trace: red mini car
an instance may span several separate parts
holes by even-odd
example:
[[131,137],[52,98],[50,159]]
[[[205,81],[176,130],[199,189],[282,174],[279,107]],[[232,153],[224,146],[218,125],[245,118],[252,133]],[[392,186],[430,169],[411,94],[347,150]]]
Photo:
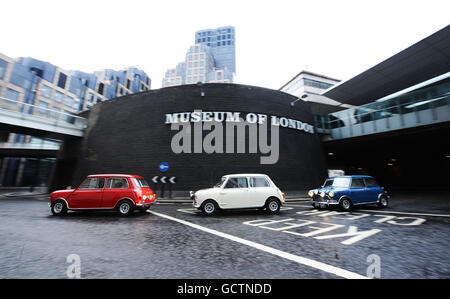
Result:
[[52,192],[49,204],[54,215],[60,215],[64,214],[69,210],[87,210],[91,209],[108,210],[116,210],[122,215],[131,215],[135,209],[146,211],[156,200],[156,196],[150,188],[148,184],[143,177],[135,175],[115,174],[101,174],[97,175],[88,175],[77,189],[60,190]]

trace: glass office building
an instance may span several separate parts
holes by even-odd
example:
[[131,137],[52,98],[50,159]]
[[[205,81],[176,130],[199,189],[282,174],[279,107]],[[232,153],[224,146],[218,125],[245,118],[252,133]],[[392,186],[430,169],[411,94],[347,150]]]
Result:
[[198,82],[209,83],[233,83],[236,71],[235,54],[235,29],[231,26],[221,27],[215,29],[206,29],[195,32],[195,45],[191,46],[186,54],[185,61],[180,63],[174,68],[167,70],[163,79],[162,87],[189,84],[194,84]]
[[[0,108],[9,111],[15,111],[40,117],[58,120],[68,118],[73,114],[88,110],[97,103],[120,96],[148,90],[151,86],[151,80],[145,72],[133,67],[122,70],[113,70],[109,69],[89,73],[73,70],[65,70],[50,63],[29,57],[12,58],[0,53]],[[53,161],[49,159],[33,159],[13,157],[0,157],[0,186],[25,186],[30,179],[26,176],[33,177],[35,172],[29,169],[37,165],[41,168]],[[44,148],[58,146],[58,141],[7,132],[0,132],[0,146],[5,147],[17,146],[17,144],[39,144]]]

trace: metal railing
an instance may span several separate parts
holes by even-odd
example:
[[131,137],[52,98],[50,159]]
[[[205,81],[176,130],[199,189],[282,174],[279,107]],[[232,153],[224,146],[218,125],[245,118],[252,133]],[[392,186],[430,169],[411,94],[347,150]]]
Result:
[[9,116],[13,116],[21,119],[25,119],[38,122],[66,128],[74,128],[84,130],[87,126],[87,119],[73,114],[27,103],[2,97],[0,97],[0,114],[5,114]]
[[322,116],[315,116],[315,125],[318,132],[329,134],[332,139],[340,139],[401,129],[441,122],[450,121],[450,83],[445,83],[422,89],[395,97],[384,101],[379,101],[358,107],[352,108]]
[[0,149],[15,149],[46,150],[58,150],[60,149],[60,145],[59,143],[51,142],[41,142],[37,143],[33,142],[26,143],[18,142],[0,142]]

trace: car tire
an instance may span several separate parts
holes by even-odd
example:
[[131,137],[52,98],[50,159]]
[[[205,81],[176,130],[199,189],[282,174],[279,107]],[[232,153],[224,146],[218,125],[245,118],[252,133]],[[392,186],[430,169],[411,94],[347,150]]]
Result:
[[121,216],[128,216],[132,214],[134,210],[134,205],[128,200],[124,200],[120,202],[119,203],[117,206],[117,210]]
[[352,203],[350,199],[348,198],[344,198],[340,201],[339,205],[341,210],[344,211],[350,211],[352,208]]
[[386,196],[381,196],[378,202],[378,207],[383,208],[387,208],[388,206],[388,200]]
[[202,204],[201,211],[202,211],[204,215],[208,216],[212,216],[213,215],[217,212],[218,208],[217,204],[212,200],[207,200]]
[[68,209],[67,208],[66,203],[62,200],[56,200],[51,207],[51,211],[53,215],[58,216],[66,214]]
[[281,206],[279,200],[274,198],[271,198],[267,200],[266,205],[266,211],[271,214],[275,214],[279,212]]

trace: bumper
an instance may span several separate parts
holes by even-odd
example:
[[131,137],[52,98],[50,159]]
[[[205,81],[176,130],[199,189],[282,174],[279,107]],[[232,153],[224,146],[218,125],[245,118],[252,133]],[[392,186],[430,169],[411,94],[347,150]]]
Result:
[[313,204],[324,206],[337,205],[339,204],[339,201],[332,199],[327,196],[323,198],[321,197],[315,197],[310,199],[310,203]]
[[153,202],[147,202],[137,203],[136,202],[135,207],[139,209],[140,208],[148,208],[155,204],[157,202],[156,198]]

